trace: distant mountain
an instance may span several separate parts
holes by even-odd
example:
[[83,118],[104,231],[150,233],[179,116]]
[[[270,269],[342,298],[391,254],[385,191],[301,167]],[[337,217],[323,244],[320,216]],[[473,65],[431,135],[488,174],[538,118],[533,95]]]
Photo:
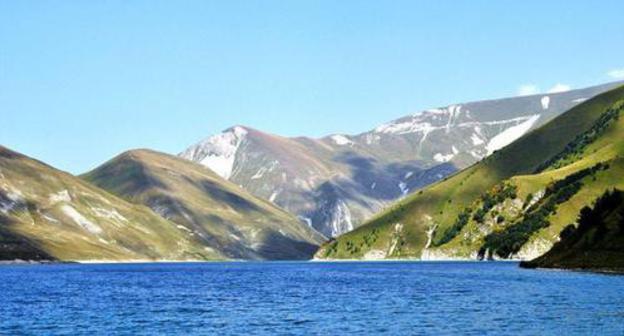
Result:
[[615,272],[624,273],[624,192],[617,190],[609,190],[597,200],[593,206],[581,209],[578,219],[578,225],[570,224],[560,234],[560,241],[556,243],[552,249],[537,259],[521,263],[520,267],[535,268],[557,268]]
[[373,259],[396,258],[447,259],[533,259],[548,251],[567,225],[575,222],[580,209],[589,205],[607,190],[624,187],[624,85],[583,102],[479,162],[446,179],[421,190],[394,204],[359,228],[323,245],[317,254],[317,258],[352,258]]
[[199,244],[206,246],[220,255],[232,259],[309,259],[324,240],[323,236],[285,211],[271,203],[253,196],[239,187],[223,179],[205,167],[178,157],[149,150],[133,150],[120,155],[83,176],[84,179],[131,202],[145,205],[183,231]]
[[187,233],[145,207],[129,203],[75,177],[35,160],[0,146],[0,260],[82,260],[193,260],[224,259],[220,254],[199,244]]
[[617,83],[558,93],[536,95],[458,104],[427,110],[395,120],[358,135],[337,134],[318,139],[302,137],[287,138],[269,134],[243,126],[236,126],[210,137],[186,149],[180,156],[206,166],[255,195],[279,205],[327,236],[333,237],[352,230],[376,212],[409,193],[442,179],[457,171],[471,165],[580,103],[614,87]]

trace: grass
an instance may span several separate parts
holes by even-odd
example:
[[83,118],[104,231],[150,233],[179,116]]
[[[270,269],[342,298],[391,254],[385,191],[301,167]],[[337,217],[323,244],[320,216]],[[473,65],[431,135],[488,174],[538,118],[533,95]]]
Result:
[[[146,207],[132,204],[91,185],[78,178],[52,168],[42,163],[0,147],[0,193],[6,196],[12,194],[15,204],[22,204],[26,206],[15,206],[0,215],[3,230],[0,234],[2,239],[14,237],[29,244],[34,249],[40,251],[47,258],[62,260],[151,260],[159,259],[182,260],[192,259],[196,260],[214,259],[214,255],[206,251],[173,225],[155,214]],[[96,233],[90,232],[64,211],[68,205],[85,220],[102,230]],[[105,214],[117,213],[117,219]],[[60,193],[65,196],[55,198]]]
[[[602,131],[599,136],[583,146],[581,155],[577,150],[577,161],[570,162],[564,167],[532,175],[542,164],[560,153],[578,136],[590,130],[605,111],[624,97],[624,86],[595,97],[579,105],[478,163],[440,182],[414,193],[375,216],[364,225],[355,230],[337,238],[332,244],[329,252],[323,247],[317,256],[331,258],[361,258],[371,250],[388,251],[397,224],[403,224],[404,240],[403,257],[419,257],[428,242],[427,231],[435,227],[433,241],[442,241],[446,232],[453,227],[461,210],[478,206],[480,197],[499,183],[508,180],[517,187],[518,198],[524,200],[528,195],[537,193],[549,183],[574,172],[602,161],[614,160],[624,154],[622,118]],[[477,237],[470,237],[469,231],[479,231],[472,219],[455,237],[441,247],[460,256],[467,256],[479,249],[484,234],[480,234],[481,240]],[[596,181],[587,184],[578,194],[601,192],[599,183],[612,184],[622,179],[600,173]],[[374,229],[378,236],[374,244],[357,250],[346,250],[347,243],[358,246]],[[557,212],[567,214],[569,210],[567,204],[576,207],[577,198],[573,197]],[[548,229],[557,230],[561,225],[555,219]],[[541,231],[535,233],[553,241],[551,237]],[[617,163],[612,170],[617,173],[620,169]],[[473,242],[466,245],[466,235]],[[505,221],[502,225],[513,224]]]
[[255,197],[232,183],[221,178],[207,168],[193,162],[166,154],[148,150],[136,150],[122,154],[83,176],[88,181],[132,202],[149,206],[177,225],[184,227],[186,231],[191,232],[198,243],[218,251],[227,258],[246,259],[296,259],[309,258],[323,240],[321,236],[291,215],[272,203]]
[[624,272],[624,192],[617,190],[608,190],[598,197],[595,203],[590,207],[585,207],[577,214],[578,226],[572,225],[567,226],[565,230],[561,232],[561,240],[550,251],[536,259],[528,262],[523,262],[520,266],[527,267],[587,269],[591,270]]

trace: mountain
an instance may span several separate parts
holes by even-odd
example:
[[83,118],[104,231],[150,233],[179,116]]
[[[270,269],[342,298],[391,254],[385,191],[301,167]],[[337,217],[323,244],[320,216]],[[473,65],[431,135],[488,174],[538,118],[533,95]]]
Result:
[[198,244],[185,232],[145,207],[129,203],[62,171],[57,170],[45,164],[0,146],[0,260],[61,260],[65,261],[86,260],[194,260],[223,259],[221,255]]
[[336,134],[318,139],[303,137],[290,138],[269,134],[245,126],[236,126],[209,137],[183,151],[180,156],[209,167],[220,175],[261,198],[271,201],[295,215],[330,238],[352,230],[373,214],[406,195],[471,165],[530,131],[545,124],[554,117],[586,100],[615,87],[617,82],[599,86],[565,92],[465,103],[427,110],[389,122],[370,131],[355,135]]
[[526,262],[521,262],[520,266],[528,268],[557,268],[591,270],[595,271],[624,272],[624,192],[617,190],[610,190],[597,199],[592,208],[588,207],[583,208],[578,217],[578,224],[570,224],[560,233],[560,241],[556,243],[551,250],[534,260]]
[[206,246],[227,258],[236,259],[309,259],[325,239],[320,234],[288,213],[269,202],[255,197],[234,184],[223,179],[204,166],[173,156],[149,150],[132,150],[116,157],[83,176],[85,180],[133,203],[143,204],[185,232],[201,245]]
[[611,188],[624,188],[624,118],[620,118],[624,105],[624,87],[619,87],[579,104],[541,127],[526,134],[511,144],[456,174],[410,195],[377,215],[363,226],[324,245],[317,254],[317,258],[360,258],[369,259],[392,258],[451,259],[532,259],[549,250],[565,226],[575,221],[578,211]]

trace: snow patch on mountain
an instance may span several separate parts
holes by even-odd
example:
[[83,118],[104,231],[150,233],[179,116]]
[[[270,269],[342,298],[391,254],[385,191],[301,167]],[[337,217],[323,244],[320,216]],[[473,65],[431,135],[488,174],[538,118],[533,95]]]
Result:
[[303,216],[297,216],[300,220],[304,221],[309,227],[312,227],[312,222],[311,218]]
[[336,134],[336,135],[329,136],[336,144],[341,146],[348,145],[352,146],[354,144],[353,141],[352,141],[345,136],[343,135]]
[[261,179],[264,175],[264,174],[268,172],[269,173],[271,172],[279,166],[279,161],[275,160],[273,161],[272,161],[270,165],[263,167],[262,167],[250,178],[253,180],[257,179]]
[[474,133],[471,135],[471,139],[474,146],[478,146],[484,144],[484,142],[478,134]]
[[378,143],[381,138],[380,136],[371,133],[367,133],[365,137],[365,141],[367,145],[370,145],[374,143]]
[[452,154],[449,154],[445,155],[441,153],[436,153],[433,158],[435,161],[443,163],[450,161],[456,155]]
[[409,193],[409,188],[407,188],[407,184],[403,182],[400,182],[398,185],[399,189],[400,189],[403,196],[407,195],[408,191]]
[[[458,122],[460,114],[464,113],[469,116],[469,111],[462,111],[461,105],[452,105],[446,108],[427,110],[419,114],[413,115],[408,119],[402,118],[389,123],[384,124],[374,129],[373,132],[379,134],[387,134],[402,135],[416,133],[421,133],[420,144],[434,131],[443,130],[448,133],[455,128],[474,128],[475,133],[471,138],[475,144],[483,144],[486,137],[482,133],[481,126],[492,126],[519,123],[517,122],[524,121],[529,117],[524,116],[510,119],[485,121],[464,120],[463,122]],[[368,141],[372,134],[367,134],[366,139],[367,145],[375,141]],[[434,126],[432,122],[438,123]]]
[[508,128],[498,134],[489,141],[486,147],[488,155],[499,149],[503,148],[522,136],[531,129],[531,128],[540,117],[541,115],[537,114],[528,117],[524,117],[525,121],[521,123],[514,126]]
[[543,98],[542,96],[540,103],[541,101],[542,108],[545,110],[549,108],[550,98],[549,96],[544,96]]
[[275,203],[275,199],[276,199],[280,192],[281,191],[274,191],[269,198],[269,201],[273,203]]
[[394,134],[404,134],[420,132],[424,134],[428,134],[431,130],[436,129],[430,123],[426,122],[420,122],[413,120],[408,122],[396,123],[385,124],[380,126],[375,129],[375,132],[379,133]]
[[236,126],[222,133],[210,137],[204,140],[197,145],[190,148],[180,155],[184,158],[195,161],[209,168],[222,177],[228,179],[231,177],[237,152],[240,146],[243,142],[248,132],[244,127]]
[[461,112],[461,105],[452,105],[448,107],[448,113],[449,115],[445,130],[447,134],[450,133],[451,127],[453,123],[453,120],[457,118]]

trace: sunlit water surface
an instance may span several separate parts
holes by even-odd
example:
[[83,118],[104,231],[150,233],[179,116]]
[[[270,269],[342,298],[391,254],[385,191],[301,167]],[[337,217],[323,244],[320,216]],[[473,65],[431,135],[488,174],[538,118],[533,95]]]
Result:
[[575,334],[624,335],[624,276],[556,271],[522,270],[514,263],[426,263],[422,262],[322,263],[294,263],[229,263],[141,264],[0,266],[0,334],[87,334],[92,335],[193,334],[297,334],[344,335],[348,333],[371,334],[525,334]]

